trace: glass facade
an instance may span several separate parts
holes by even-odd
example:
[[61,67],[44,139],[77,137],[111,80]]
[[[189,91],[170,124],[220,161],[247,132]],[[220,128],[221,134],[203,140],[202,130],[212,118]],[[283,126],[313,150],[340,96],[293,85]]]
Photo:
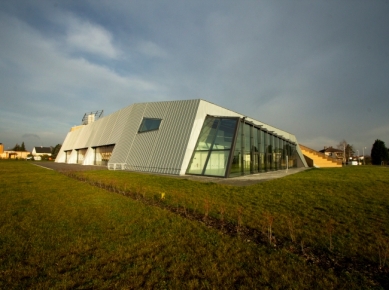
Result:
[[207,116],[205,120],[194,151],[187,170],[186,174],[204,175],[224,177],[232,177],[289,168],[297,167],[299,158],[296,149],[296,144],[258,126],[245,120],[240,118],[220,117]]
[[207,116],[201,131],[193,154],[187,171],[188,174],[195,174],[215,176],[225,177],[227,169],[234,138],[234,134],[236,130],[236,126],[238,122],[239,118],[224,118]]

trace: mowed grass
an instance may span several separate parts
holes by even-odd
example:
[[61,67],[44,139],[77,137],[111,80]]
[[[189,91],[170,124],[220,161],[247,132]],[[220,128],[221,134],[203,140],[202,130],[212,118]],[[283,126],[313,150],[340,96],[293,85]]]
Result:
[[242,225],[267,233],[270,223],[274,237],[286,241],[290,240],[298,244],[347,257],[352,257],[364,263],[380,264],[380,251],[389,249],[389,167],[353,166],[343,168],[311,169],[300,173],[250,186],[241,187],[196,182],[190,180],[144,174],[113,171],[92,171],[75,173],[81,179],[109,185],[121,189],[138,193],[142,197],[157,198],[162,192],[165,196],[164,203],[193,209],[205,215],[208,214],[217,218],[222,218],[236,224],[240,218]]
[[[268,233],[270,221],[275,240],[284,240],[283,246],[256,244],[241,238],[228,236],[197,221],[192,221],[158,207],[98,188],[50,170],[46,170],[22,161],[0,161],[0,289],[43,289],[47,288],[106,289],[124,289],[143,288],[166,289],[280,288],[313,289],[385,287],[388,281],[387,274],[388,262],[384,260],[389,231],[388,168],[367,167],[313,170],[247,187],[234,187],[167,177],[126,172],[96,171],[75,174],[89,182],[112,185],[117,188],[138,193],[145,199],[160,199],[163,192],[165,203],[187,208],[219,219],[223,219]],[[353,259],[368,266],[365,272],[351,267],[340,271],[334,271],[307,261],[303,253],[311,248],[338,257]],[[299,253],[294,248],[302,248]]]

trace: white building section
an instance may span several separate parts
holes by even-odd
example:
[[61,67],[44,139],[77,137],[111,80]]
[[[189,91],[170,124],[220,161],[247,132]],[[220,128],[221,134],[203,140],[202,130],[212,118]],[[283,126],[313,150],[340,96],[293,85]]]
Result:
[[157,102],[133,104],[114,113],[84,125],[73,128],[66,137],[55,162],[70,163],[77,163],[85,165],[104,165],[113,170],[126,170],[178,175],[195,174],[224,177],[228,177],[284,169],[288,167],[308,167],[294,135],[232,111],[203,100],[192,100]]

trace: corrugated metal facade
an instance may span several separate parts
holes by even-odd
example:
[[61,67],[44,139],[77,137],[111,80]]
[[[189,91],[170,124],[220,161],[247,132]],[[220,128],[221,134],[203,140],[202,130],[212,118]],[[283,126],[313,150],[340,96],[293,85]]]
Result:
[[[187,151],[187,146],[195,117],[200,100],[190,100],[186,101],[179,101],[137,104],[133,104],[133,109],[122,132],[122,135],[115,148],[109,163],[126,163],[128,169],[132,170],[152,172],[168,174],[180,174],[183,160]],[[141,133],[137,133],[143,118],[151,118],[162,119],[159,130]]]
[[[77,163],[77,150],[88,148],[83,161],[83,165],[94,164],[94,148],[105,145],[116,144],[108,164],[121,164],[121,168],[130,170],[168,174],[184,174],[187,168],[206,115],[239,117],[243,118],[245,116],[203,100],[172,101],[134,104],[115,112],[77,130],[68,133],[56,161],[60,162]],[[143,118],[161,119],[159,130],[138,133]],[[246,119],[292,141],[297,142],[295,136],[291,134],[250,118]]]

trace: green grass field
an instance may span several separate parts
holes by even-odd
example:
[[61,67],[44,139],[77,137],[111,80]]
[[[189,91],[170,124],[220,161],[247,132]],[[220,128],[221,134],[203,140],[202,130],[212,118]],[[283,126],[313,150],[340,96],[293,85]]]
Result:
[[315,169],[246,187],[237,187],[199,182],[162,176],[124,172],[103,171],[73,172],[67,175],[44,169],[22,161],[0,161],[0,289],[61,289],[65,288],[88,289],[125,289],[142,288],[165,289],[228,289],[232,288],[253,289],[279,288],[298,289],[343,289],[389,288],[389,167],[350,167],[334,169]]

